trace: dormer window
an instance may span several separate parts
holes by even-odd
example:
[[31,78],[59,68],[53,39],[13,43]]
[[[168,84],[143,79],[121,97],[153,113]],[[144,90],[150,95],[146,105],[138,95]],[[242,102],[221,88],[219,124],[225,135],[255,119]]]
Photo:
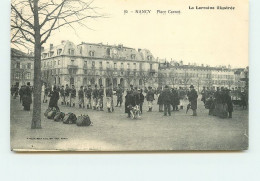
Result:
[[50,53],[50,57],[52,57],[54,53],[52,50]]
[[57,51],[57,55],[60,55],[62,51],[62,49],[58,49]]
[[152,56],[150,55],[148,56],[147,57],[148,60],[152,60]]
[[74,55],[74,49],[68,49],[69,56],[70,55]]
[[135,60],[136,55],[135,54],[131,54],[131,59],[134,60]]
[[89,51],[89,56],[94,57],[94,51]]

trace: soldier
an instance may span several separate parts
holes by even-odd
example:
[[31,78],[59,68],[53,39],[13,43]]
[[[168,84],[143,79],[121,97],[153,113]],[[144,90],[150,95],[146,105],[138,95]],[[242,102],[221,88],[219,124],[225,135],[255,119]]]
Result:
[[127,90],[127,95],[125,97],[125,113],[129,114],[128,115],[128,118],[130,118],[130,116],[131,112],[130,112],[132,107],[136,106],[135,105],[134,97],[132,92],[129,90]]
[[92,92],[91,85],[89,85],[87,90],[85,92],[85,96],[87,99],[86,103],[87,101],[87,109],[92,109],[92,105],[91,100]]
[[93,96],[93,108],[95,111],[98,106],[98,92],[97,85],[95,85],[95,89],[94,89],[92,94]]
[[195,90],[193,85],[190,86],[190,91],[188,93],[188,99],[190,103],[191,107],[192,111],[193,109],[193,115],[191,116],[197,116],[197,111],[196,113],[197,107],[197,101],[198,95],[196,90]]
[[201,100],[204,104],[205,106],[206,99],[207,94],[206,96],[207,92],[207,91],[205,87],[206,86],[203,86],[203,90],[201,92],[202,97]]
[[66,104],[65,97],[65,93],[64,86],[62,86],[59,92],[60,92],[61,100],[61,105],[62,105]]
[[146,112],[152,112],[153,102],[155,100],[154,97],[154,93],[151,86],[149,86],[148,89],[149,89],[147,93],[146,98],[148,102],[148,106],[149,110]]
[[226,89],[225,91],[225,95],[223,96],[225,96],[224,98],[226,105],[227,103],[228,118],[232,118],[233,107],[232,98],[231,100],[230,90]]
[[58,106],[59,94],[59,93],[56,86],[54,86],[53,89],[54,90],[50,92],[50,95],[49,108],[56,108],[57,112],[58,111],[60,110]]
[[44,94],[43,103],[47,103],[47,101],[48,103],[47,98],[49,94],[49,89],[47,85],[48,84],[45,85]]
[[30,106],[32,102],[32,91],[30,86],[30,82],[28,82],[26,87],[24,89],[23,98],[22,103],[23,101],[24,110],[28,111],[30,110]]
[[84,93],[83,86],[81,86],[79,91],[78,92],[79,104],[79,108],[85,108],[84,103]]
[[113,110],[113,102],[112,104],[113,95],[112,84],[109,84],[109,86],[106,90],[106,94],[107,106],[108,111],[110,114]]
[[66,105],[69,106],[70,104],[70,89],[68,85],[69,84],[66,84],[65,93],[66,101]]
[[120,108],[122,103],[123,99],[122,101],[123,92],[122,87],[121,89],[120,84],[118,84],[118,89],[116,91],[117,101],[117,105],[114,107],[118,107],[118,104],[120,104]]
[[142,89],[140,90],[139,88],[138,92],[140,92],[140,112],[142,115],[142,109],[144,101],[143,89],[142,91]]
[[158,89],[158,94],[159,94],[158,98],[157,103],[159,106],[159,112],[163,112],[163,104],[162,97],[161,92],[162,94],[162,89],[160,89],[159,91]]
[[104,89],[102,85],[100,85],[100,89],[98,91],[98,100],[99,110],[102,111],[103,111],[103,101],[104,93]]
[[25,88],[25,85],[22,85],[19,91],[20,101],[21,104],[22,102]]
[[71,106],[75,107],[76,91],[75,87],[73,84],[72,87],[70,97],[70,108]]
[[162,101],[164,108],[164,116],[167,116],[167,112],[170,117],[171,115],[171,106],[170,108],[171,103],[171,99],[173,96],[171,91],[167,85],[166,85],[164,90],[162,91],[161,96]]

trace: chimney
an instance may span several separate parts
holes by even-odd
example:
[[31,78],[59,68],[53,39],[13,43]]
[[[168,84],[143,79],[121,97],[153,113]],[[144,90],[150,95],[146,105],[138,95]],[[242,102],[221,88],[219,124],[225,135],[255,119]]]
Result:
[[54,49],[53,48],[53,44],[50,44],[50,50]]

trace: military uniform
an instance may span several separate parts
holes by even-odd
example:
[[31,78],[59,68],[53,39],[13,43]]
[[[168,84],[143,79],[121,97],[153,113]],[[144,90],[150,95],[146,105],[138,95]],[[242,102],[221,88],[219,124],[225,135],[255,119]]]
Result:
[[85,96],[87,100],[86,101],[87,105],[87,109],[92,109],[91,96],[92,98],[92,90],[90,86],[85,92]]
[[67,85],[65,89],[65,94],[66,104],[69,105],[70,105],[70,89]]
[[114,111],[113,110],[113,105],[112,101],[113,97],[113,92],[112,88],[108,88],[107,90],[106,88],[106,100],[108,112]]
[[66,104],[65,95],[65,91],[63,86],[60,90],[61,102],[62,105]]
[[120,108],[123,101],[122,96],[123,96],[123,92],[122,88],[119,87],[116,91],[117,99],[117,103],[116,107],[118,107],[118,104],[120,104]]
[[79,100],[78,104],[79,102],[79,108],[80,108],[84,107],[82,108],[86,107],[84,105],[84,93],[83,89],[81,89],[78,91],[78,96]]
[[197,107],[197,100],[198,96],[197,92],[192,85],[191,88],[194,88],[189,92],[188,93],[188,99],[190,103],[191,107],[191,108],[193,111],[193,116],[197,116],[197,111],[196,113]]
[[97,110],[99,108],[102,112],[103,110],[103,104],[104,90],[105,89],[101,88],[98,90],[98,105]]
[[74,88],[72,88],[71,91],[71,96],[70,94],[71,98],[71,102],[70,106],[76,107],[75,106],[76,93],[76,89]]
[[147,93],[146,98],[148,102],[148,108],[149,108],[148,112],[151,112],[152,111],[153,103],[154,99],[155,101],[154,97],[154,93],[152,89],[150,87],[149,90]]
[[98,90],[95,86],[95,90],[94,88],[92,95],[93,95],[93,108],[95,111],[98,106]]

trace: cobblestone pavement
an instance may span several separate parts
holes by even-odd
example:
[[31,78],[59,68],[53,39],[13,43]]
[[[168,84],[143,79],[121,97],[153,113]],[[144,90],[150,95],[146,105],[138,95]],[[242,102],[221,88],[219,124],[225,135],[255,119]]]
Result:
[[[60,106],[61,111],[66,112],[72,112],[77,115],[84,114],[88,114],[93,122],[93,126],[85,127],[79,127],[75,125],[67,125],[60,122],[55,122],[44,117],[43,114],[47,108],[47,104],[42,104],[42,129],[30,130],[32,111],[27,112],[22,110],[22,106],[17,99],[11,98],[11,147],[20,150],[28,149],[43,150],[47,150],[94,151],[124,151],[147,150],[161,151],[174,150],[229,150],[246,149],[248,145],[248,111],[240,108],[235,108],[232,119],[222,119],[212,116],[208,116],[208,109],[207,111],[199,100],[198,103],[198,117],[190,116],[191,110],[187,115],[185,110],[172,112],[172,116],[163,116],[163,113],[158,113],[158,105],[154,102],[153,112],[147,112],[147,103],[145,100],[143,114],[141,118],[137,120],[130,120],[124,112],[124,106],[115,109],[114,113],[107,113],[107,111],[98,111],[83,109]],[[184,104],[184,108],[187,106],[187,100]]]

